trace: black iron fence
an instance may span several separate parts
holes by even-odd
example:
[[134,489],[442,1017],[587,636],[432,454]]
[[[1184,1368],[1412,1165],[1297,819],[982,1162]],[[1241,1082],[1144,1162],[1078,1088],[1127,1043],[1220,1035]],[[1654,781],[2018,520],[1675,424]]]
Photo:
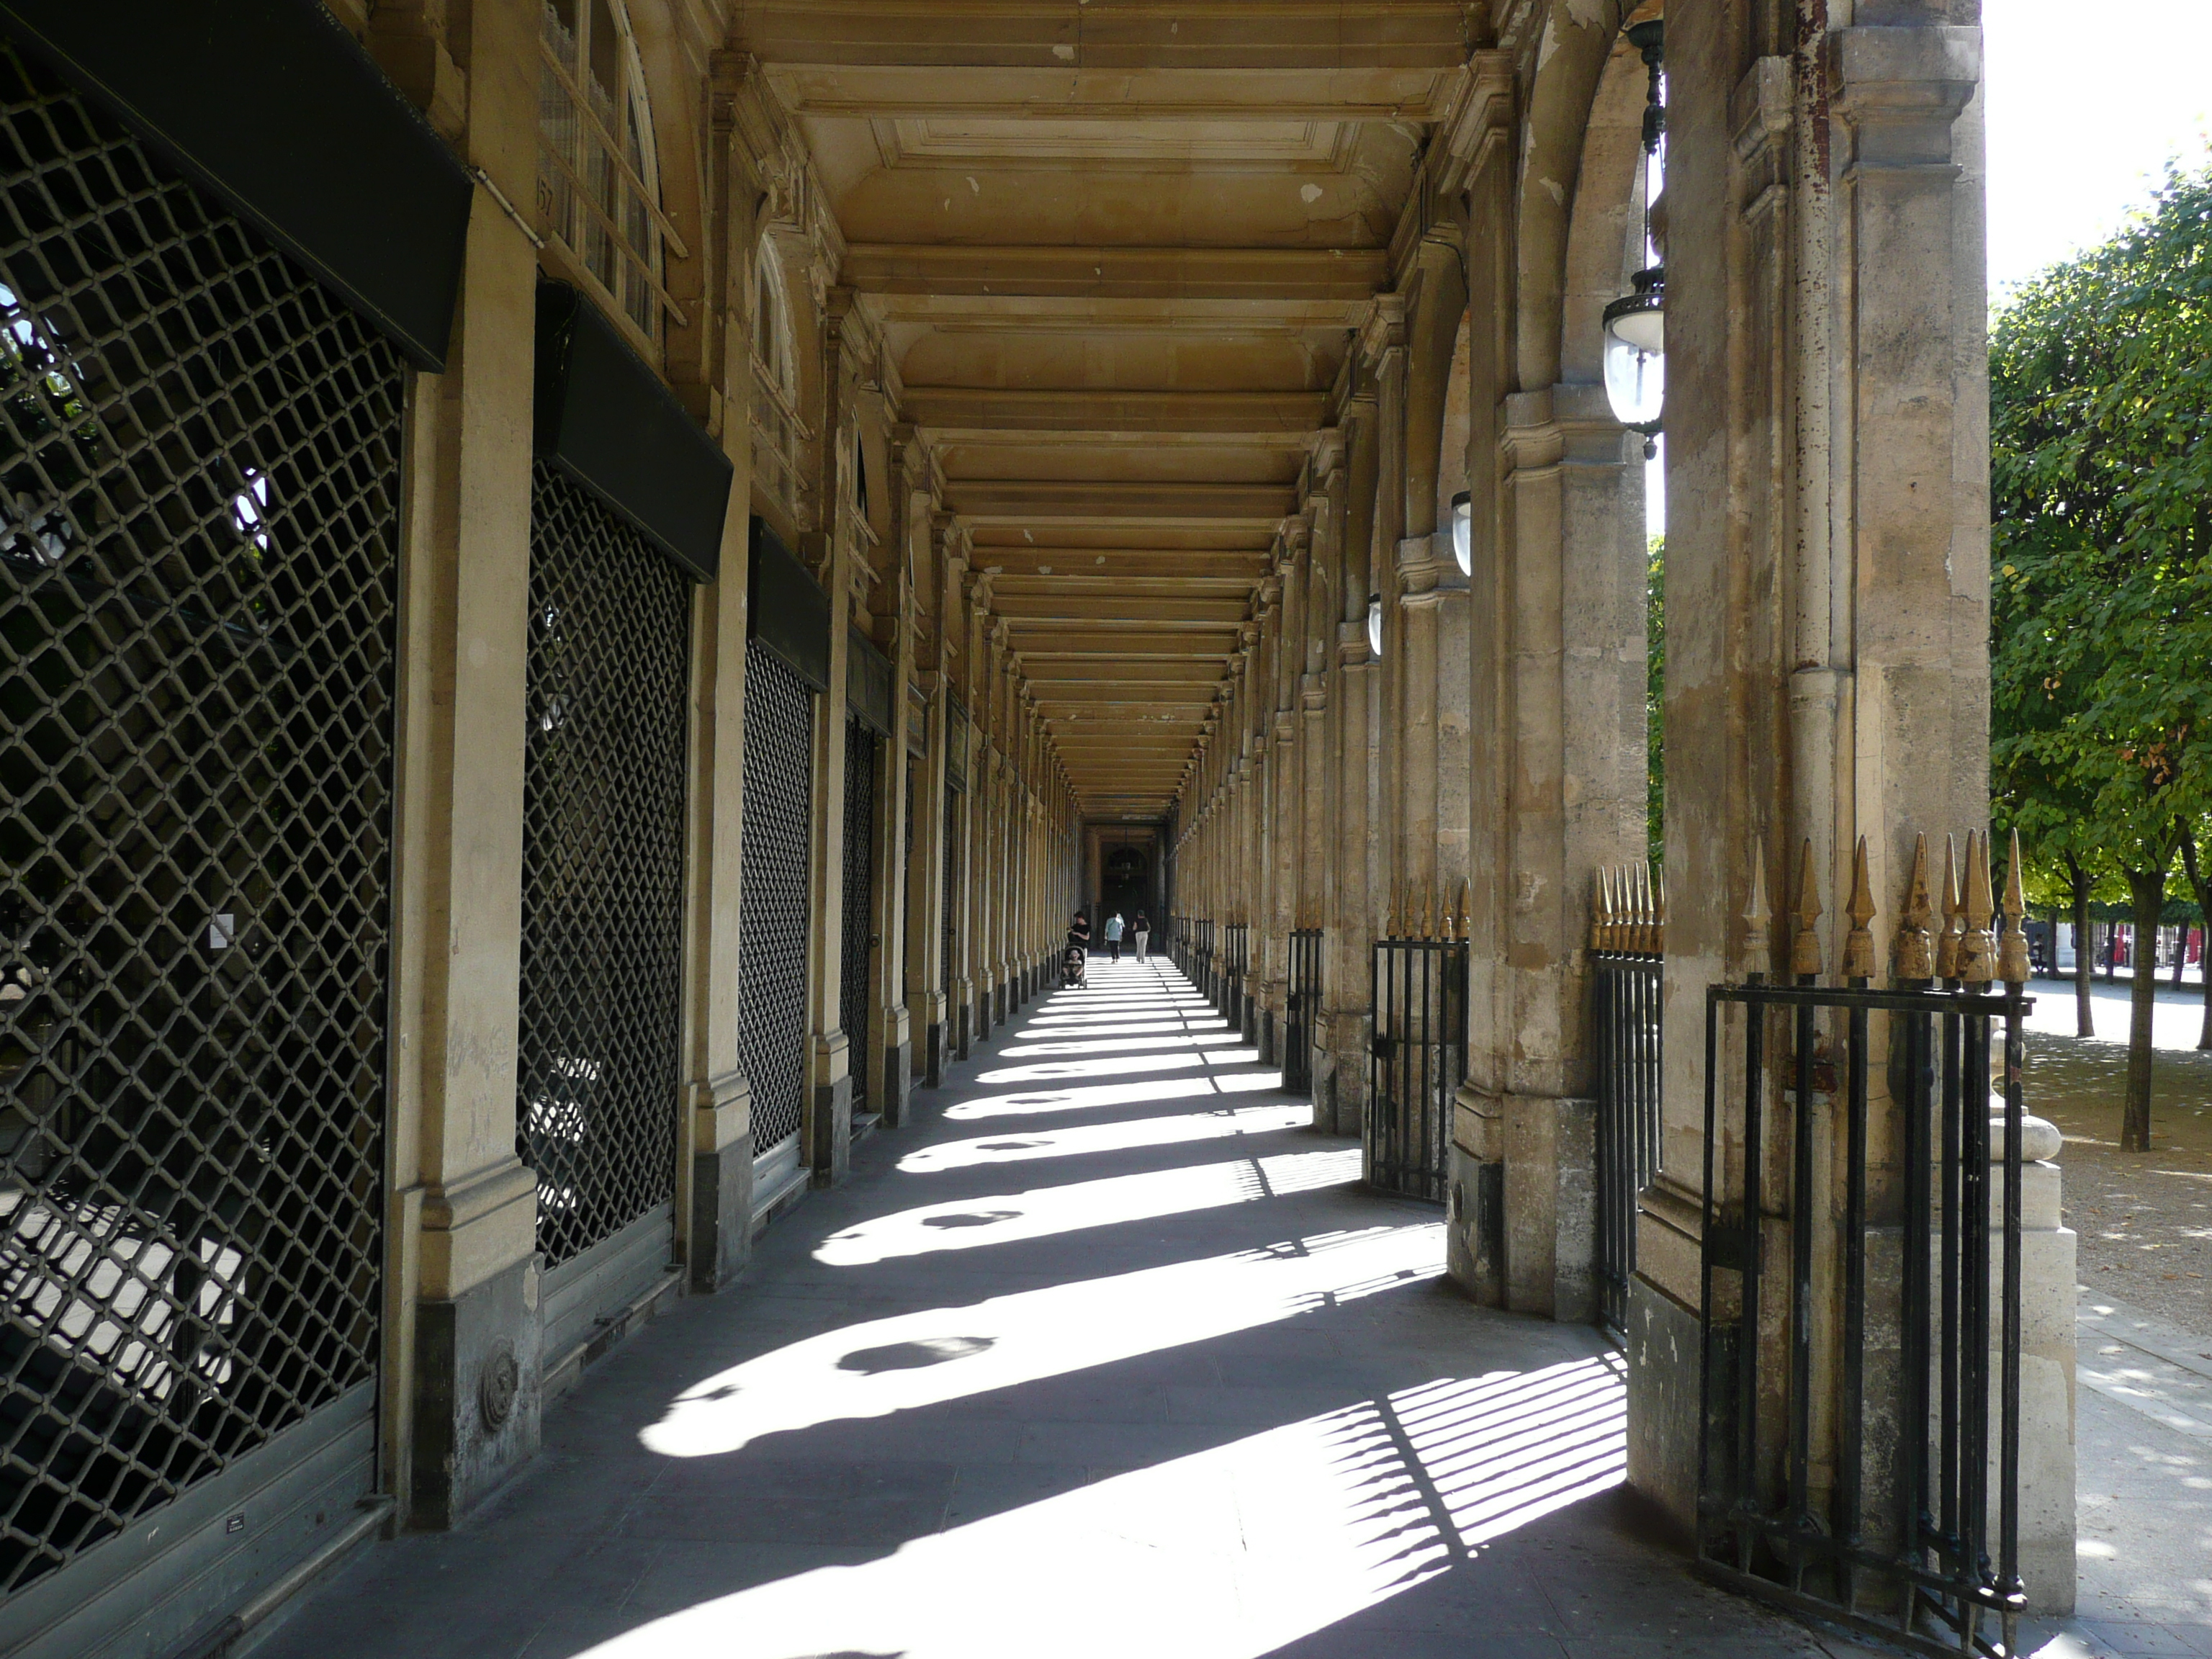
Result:
[[[2022,1163],[2021,1037],[2027,967],[2014,854],[2002,936],[1991,935],[1988,845],[1971,838],[1963,895],[1946,871],[1943,933],[1931,941],[1923,850],[1900,932],[1894,989],[1874,990],[1863,842],[1842,986],[1819,985],[1819,944],[1807,916],[1792,951],[1795,984],[1715,985],[1708,990],[1701,1325],[1705,1356],[1700,1429],[1698,1558],[1713,1577],[1768,1600],[1858,1624],[1926,1652],[2011,1656],[2026,1593],[2019,1571]],[[1764,953],[1764,896],[1753,897],[1753,960]],[[1722,1056],[1740,1062],[1740,1077],[1722,1087]],[[1990,1115],[1992,1076],[2003,1082],[1996,1122]],[[1768,1175],[1785,1167],[1784,1191],[1769,1194]]]
[[1374,942],[1370,963],[1371,1038],[1369,1106],[1363,1133],[1363,1178],[1374,1188],[1441,1203],[1446,1196],[1452,1113],[1457,1089],[1465,1078],[1468,948],[1463,939],[1390,938]]
[[1290,936],[1289,973],[1283,1053],[1284,1086],[1287,1090],[1310,1093],[1314,1083],[1312,1055],[1322,993],[1322,931],[1317,927],[1297,929]]
[[1226,923],[1222,929],[1222,948],[1219,978],[1216,1002],[1232,1028],[1242,1030],[1246,1016],[1246,976],[1249,966],[1249,923]]
[[1601,1318],[1616,1333],[1626,1330],[1627,1290],[1635,1266],[1636,1196],[1658,1172],[1662,1024],[1663,898],[1660,884],[1647,870],[1625,867],[1600,872],[1591,937],[1593,1033],[1596,1046],[1596,1238]]

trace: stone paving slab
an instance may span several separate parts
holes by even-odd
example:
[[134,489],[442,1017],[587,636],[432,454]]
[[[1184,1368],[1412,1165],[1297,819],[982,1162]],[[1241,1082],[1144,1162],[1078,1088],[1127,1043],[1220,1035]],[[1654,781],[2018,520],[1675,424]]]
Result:
[[[1655,1658],[1808,1659],[1868,1650],[1695,1581],[1680,1558],[1638,1534],[1622,1494],[1622,1361],[1596,1332],[1478,1310],[1444,1284],[1437,1212],[1358,1192],[1352,1143],[1313,1133],[1302,1106],[1221,1037],[1221,1022],[1158,963],[1093,966],[1094,990],[1035,1004],[917,1107],[913,1125],[865,1141],[846,1187],[812,1194],[769,1231],[744,1284],[681,1304],[594,1367],[546,1419],[544,1456],[453,1534],[410,1536],[367,1550],[295,1609],[257,1650],[262,1659],[1105,1659]],[[1115,1024],[1146,1026],[1134,1068],[1111,1046],[1052,1056],[1050,1077],[1014,1049],[1097,1041]],[[1164,1087],[1160,1061],[1204,1054]]]

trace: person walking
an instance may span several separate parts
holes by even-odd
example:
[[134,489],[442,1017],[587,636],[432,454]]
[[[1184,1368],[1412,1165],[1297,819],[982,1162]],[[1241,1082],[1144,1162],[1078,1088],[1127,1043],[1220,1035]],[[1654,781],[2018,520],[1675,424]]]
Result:
[[1134,960],[1139,963],[1146,961],[1150,926],[1146,915],[1140,910],[1133,919],[1131,928],[1134,946]]
[[1111,915],[1105,925],[1104,938],[1109,950],[1110,960],[1116,963],[1120,960],[1120,944],[1125,931],[1124,919],[1118,911]]

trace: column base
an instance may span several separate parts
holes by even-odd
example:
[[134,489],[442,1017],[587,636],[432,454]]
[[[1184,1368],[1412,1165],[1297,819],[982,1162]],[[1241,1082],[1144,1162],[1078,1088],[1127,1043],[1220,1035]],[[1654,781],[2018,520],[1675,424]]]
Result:
[[912,1088],[912,1062],[911,1044],[899,1042],[886,1046],[882,1078],[881,1098],[878,1107],[883,1127],[896,1127],[907,1119]]
[[740,1274],[750,1252],[753,1188],[753,1149],[750,1115],[750,1087],[742,1077],[730,1077],[710,1086],[705,1105],[695,1116],[691,1191],[691,1220],[687,1247],[688,1282],[690,1289],[702,1294],[714,1291]]
[[852,1082],[848,1073],[815,1086],[809,1164],[814,1187],[839,1185],[849,1176],[851,1154]]
[[533,1254],[449,1300],[422,1300],[415,1308],[416,1342],[409,1525],[421,1528],[449,1528],[537,1453],[540,1444],[543,1397],[538,1258]]
[[925,1028],[924,1048],[927,1087],[941,1088],[948,1057],[947,1041],[949,1033],[946,1022],[940,1020],[928,1023]]
[[[1698,1421],[1701,1377],[1698,1315],[1639,1273],[1630,1277],[1626,1297],[1627,1419],[1627,1484],[1646,1499],[1686,1543],[1693,1536],[1697,1503]],[[1715,1362],[1733,1367],[1734,1329],[1717,1325],[1713,1335]],[[1733,1443],[1725,1425],[1717,1425],[1713,1445]]]

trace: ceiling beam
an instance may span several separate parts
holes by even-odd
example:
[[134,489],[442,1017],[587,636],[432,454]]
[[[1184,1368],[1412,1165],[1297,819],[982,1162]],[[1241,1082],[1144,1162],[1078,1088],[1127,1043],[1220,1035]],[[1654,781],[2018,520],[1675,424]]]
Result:
[[1364,301],[1389,283],[1389,253],[1382,249],[1150,246],[978,246],[863,244],[849,247],[841,270],[845,281],[861,292],[897,295],[990,296],[996,299],[1059,298],[1214,301]]
[[1268,434],[1302,444],[1321,428],[1325,416],[1325,392],[1040,391],[956,387],[908,386],[900,412],[915,425],[940,429],[948,441],[959,432],[1235,435]]
[[1085,627],[1122,625],[1170,628],[1179,629],[1234,628],[1244,621],[1249,606],[1243,596],[1227,599],[1194,594],[1173,598],[1079,592],[1032,592],[998,595],[994,608],[1014,625],[1015,630],[1073,625]]
[[1057,580],[1072,578],[1107,581],[1158,580],[1202,581],[1208,586],[1233,580],[1248,586],[1263,579],[1273,567],[1273,556],[1266,551],[1236,552],[1199,550],[1056,548],[1000,544],[977,544],[971,553],[971,565],[1012,579]]
[[969,523],[1035,524],[1059,520],[1087,523],[1237,524],[1262,528],[1273,526],[1296,510],[1296,489],[1288,485],[997,479],[948,480],[945,497],[945,507]]

